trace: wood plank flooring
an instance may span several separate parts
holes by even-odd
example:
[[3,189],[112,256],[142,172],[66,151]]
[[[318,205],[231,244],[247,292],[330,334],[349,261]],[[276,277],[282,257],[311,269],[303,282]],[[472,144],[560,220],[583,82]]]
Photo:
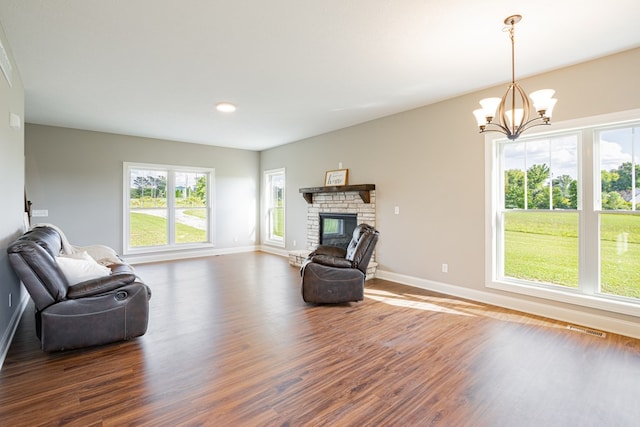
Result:
[[135,340],[96,348],[53,354],[41,353],[35,336],[32,305],[25,312],[0,374],[0,426],[72,425],[77,426],[476,426],[637,426],[640,421],[640,340],[609,334],[604,339],[567,330],[565,324],[375,279],[367,283],[364,302],[329,306],[306,305],[301,299],[298,269],[289,266],[285,258],[263,253],[247,253],[137,266],[138,273],[153,288],[149,333]]

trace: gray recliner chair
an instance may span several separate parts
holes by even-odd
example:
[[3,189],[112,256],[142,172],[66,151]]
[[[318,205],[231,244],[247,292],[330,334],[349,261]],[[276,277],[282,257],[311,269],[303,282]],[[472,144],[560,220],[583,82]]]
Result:
[[86,280],[71,286],[56,260],[63,247],[62,237],[56,229],[51,227],[36,227],[27,232],[11,244],[7,250],[10,263],[18,277],[22,281],[34,302],[36,313],[36,334],[40,340],[42,351],[52,352],[91,346],[131,339],[146,333],[148,321],[150,290],[136,275],[132,267],[122,261],[106,265],[111,271],[109,275]]
[[351,241],[346,249],[332,246],[320,246],[308,256],[301,267],[302,283],[302,294],[304,302],[317,303],[339,303],[364,300],[364,286],[367,267],[374,251],[375,246],[379,238],[379,232],[369,225],[360,223],[354,230]]

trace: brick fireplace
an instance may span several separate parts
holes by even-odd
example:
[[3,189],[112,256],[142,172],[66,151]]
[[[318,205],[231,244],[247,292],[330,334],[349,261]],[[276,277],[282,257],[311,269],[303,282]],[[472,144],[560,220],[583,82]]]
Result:
[[[375,185],[371,184],[365,185],[358,185],[334,187],[324,187],[304,188],[299,190],[308,203],[307,216],[307,250],[289,251],[289,264],[296,266],[300,266],[309,253],[318,246],[320,237],[320,213],[357,214],[357,224],[364,223],[376,227]],[[367,269],[367,279],[374,277],[377,264],[374,253]]]

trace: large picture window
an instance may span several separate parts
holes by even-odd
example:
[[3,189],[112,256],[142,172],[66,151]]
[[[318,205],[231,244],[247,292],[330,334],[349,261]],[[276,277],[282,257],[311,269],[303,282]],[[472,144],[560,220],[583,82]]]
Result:
[[161,165],[124,163],[124,193],[125,253],[161,251],[188,247],[211,246],[212,242],[211,232],[212,224],[211,210],[213,170],[209,169],[177,167]]
[[563,130],[559,125],[556,132],[521,137],[514,141],[503,139],[487,139],[487,180],[489,197],[487,201],[487,286],[512,291],[636,315],[640,301],[640,194],[638,183],[640,179],[640,120],[625,120],[616,123],[602,120],[601,125]]

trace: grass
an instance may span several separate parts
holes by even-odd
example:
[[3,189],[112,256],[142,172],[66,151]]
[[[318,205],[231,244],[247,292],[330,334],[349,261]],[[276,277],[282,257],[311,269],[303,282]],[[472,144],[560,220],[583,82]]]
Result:
[[602,291],[610,294],[640,298],[640,217],[629,215],[603,215],[601,221],[601,233],[602,237],[601,244],[601,281]]
[[197,217],[202,219],[206,219],[207,215],[207,211],[204,209],[192,209],[188,210],[185,210],[183,213],[186,215]]
[[[578,273],[578,213],[520,212],[507,212],[505,224],[505,275],[512,277],[576,288],[579,282]],[[614,295],[640,298],[640,217],[631,215],[605,215],[601,215],[601,292]]]
[[129,202],[130,208],[134,209],[135,208],[148,208],[167,207],[167,198],[154,198],[147,196],[144,197],[136,198],[131,198]]
[[520,232],[505,231],[505,275],[507,276],[539,282],[551,283],[574,288],[578,287],[578,245],[577,238],[570,238]]
[[[167,207],[167,198],[155,198],[148,196],[143,197],[129,199],[129,205],[131,209],[140,208],[163,208]],[[205,207],[207,206],[205,201],[195,197],[190,197],[185,199],[181,198],[177,198],[173,201],[176,207]]]
[[[132,212],[130,215],[130,247],[137,247],[167,245],[167,222],[165,218],[157,216]],[[206,241],[206,230],[203,230],[183,224],[176,223],[176,243],[193,243]]]
[[284,210],[281,205],[283,203],[279,201],[279,206],[271,210],[273,229],[272,231],[274,236],[276,236],[280,238],[284,238],[284,231],[285,227],[284,222]]

